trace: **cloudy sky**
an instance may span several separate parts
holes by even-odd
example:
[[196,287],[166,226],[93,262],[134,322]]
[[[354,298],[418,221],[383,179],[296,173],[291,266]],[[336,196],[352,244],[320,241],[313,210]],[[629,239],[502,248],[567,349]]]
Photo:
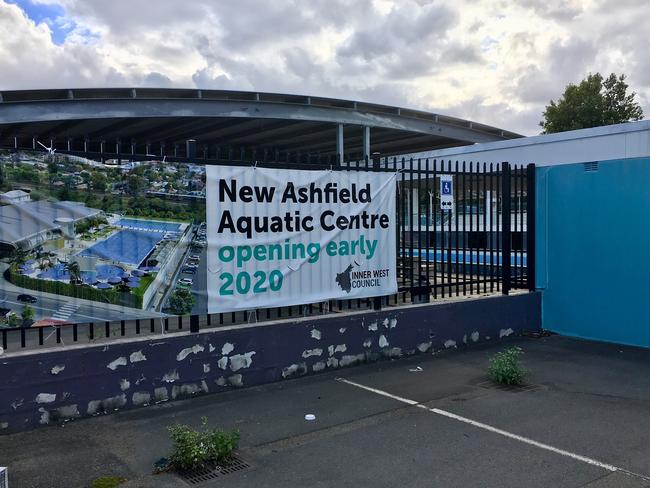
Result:
[[51,87],[149,86],[210,88],[283,92],[344,98],[417,108],[470,119],[527,134],[540,133],[538,125],[545,103],[561,94],[566,83],[579,81],[589,72],[626,73],[646,113],[650,113],[650,56],[648,52],[650,9],[646,0],[337,0],[0,0],[0,90]]

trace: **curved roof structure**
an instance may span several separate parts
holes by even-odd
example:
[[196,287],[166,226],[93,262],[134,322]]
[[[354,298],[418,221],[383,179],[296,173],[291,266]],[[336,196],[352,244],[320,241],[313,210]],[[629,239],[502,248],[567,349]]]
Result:
[[183,156],[187,139],[196,140],[198,157],[209,159],[224,154],[224,147],[237,154],[252,151],[256,154],[281,152],[307,154],[332,155],[342,151],[347,155],[356,157],[373,152],[390,155],[522,137],[518,134],[486,125],[438,114],[396,107],[321,97],[254,92],[189,89],[125,88],[102,88],[98,89],[50,89],[0,92],[0,148],[40,148],[37,141],[61,151],[73,153],[98,153],[108,157],[112,154]]

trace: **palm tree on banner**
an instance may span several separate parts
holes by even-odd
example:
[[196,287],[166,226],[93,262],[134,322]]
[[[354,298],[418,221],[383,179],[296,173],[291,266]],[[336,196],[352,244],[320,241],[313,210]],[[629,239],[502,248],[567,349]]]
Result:
[[69,274],[70,284],[81,284],[81,273],[79,265],[76,261],[66,263],[66,269]]

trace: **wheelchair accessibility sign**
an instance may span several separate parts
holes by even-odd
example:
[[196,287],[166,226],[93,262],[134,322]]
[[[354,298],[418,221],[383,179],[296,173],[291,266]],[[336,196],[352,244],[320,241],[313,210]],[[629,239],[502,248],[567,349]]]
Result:
[[453,179],[452,175],[440,175],[440,205],[442,210],[453,210],[454,201],[453,190]]

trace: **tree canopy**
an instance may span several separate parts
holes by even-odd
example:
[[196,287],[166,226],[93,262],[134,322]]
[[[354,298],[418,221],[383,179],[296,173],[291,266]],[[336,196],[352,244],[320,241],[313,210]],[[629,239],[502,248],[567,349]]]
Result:
[[626,77],[623,73],[618,77],[614,72],[605,79],[600,73],[590,74],[577,85],[573,84],[567,85],[563,94],[556,102],[552,100],[543,113],[543,120],[539,123],[545,134],[616,124],[643,119],[643,110],[637,101],[635,92],[628,93],[628,85],[625,81]]

